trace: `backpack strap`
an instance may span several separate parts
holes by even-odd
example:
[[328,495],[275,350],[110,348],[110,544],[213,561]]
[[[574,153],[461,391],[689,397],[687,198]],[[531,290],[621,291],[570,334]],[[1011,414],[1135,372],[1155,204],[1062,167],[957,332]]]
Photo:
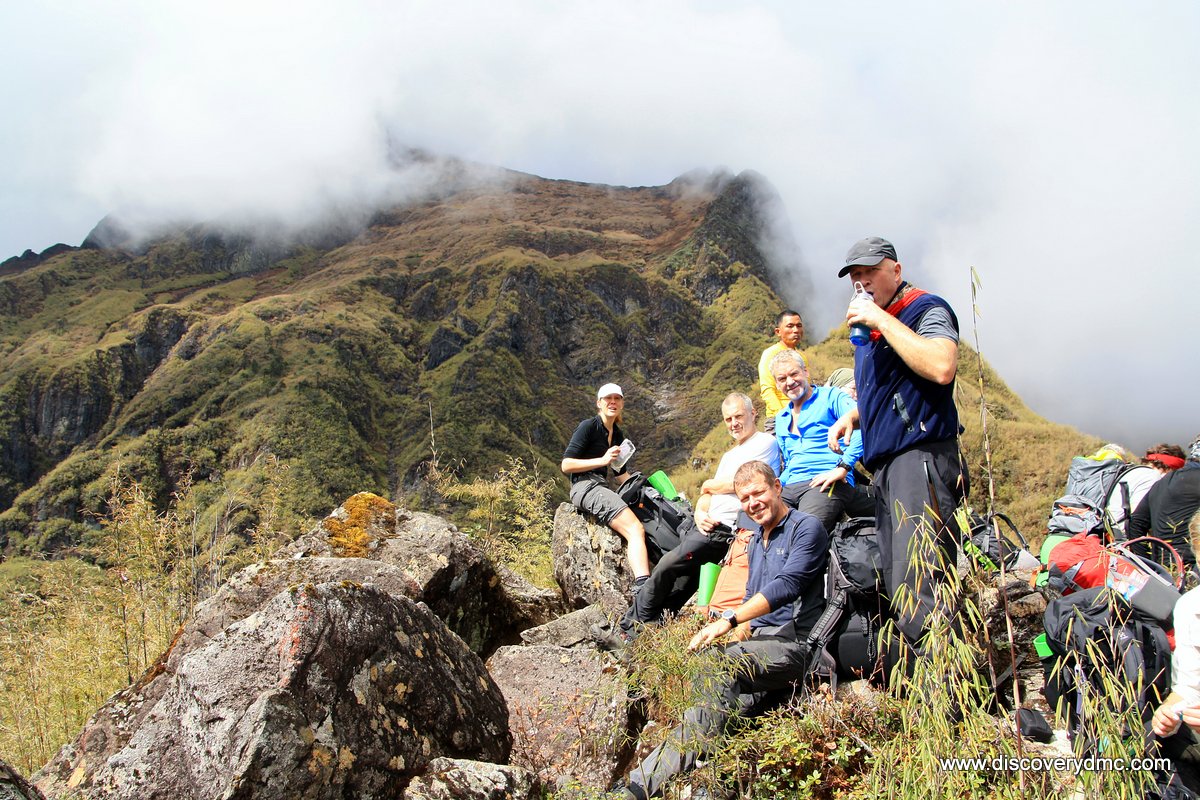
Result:
[[831,641],[841,622],[849,604],[848,581],[843,574],[836,557],[831,557],[829,564],[829,591],[825,609],[811,629],[805,643],[809,654],[809,662],[802,677],[806,678],[820,662],[819,655]]
[[[1121,496],[1121,504],[1123,516],[1120,531],[1122,541],[1127,537],[1129,524],[1132,510],[1129,486],[1126,482],[1118,482]],[[1116,535],[1116,530],[1113,535]]]

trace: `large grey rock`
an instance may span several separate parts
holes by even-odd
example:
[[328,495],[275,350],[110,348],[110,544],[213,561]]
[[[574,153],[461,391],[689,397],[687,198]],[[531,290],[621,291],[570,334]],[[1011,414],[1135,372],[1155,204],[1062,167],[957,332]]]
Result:
[[426,772],[414,779],[404,791],[403,800],[540,800],[543,796],[541,783],[534,774],[521,768],[459,759],[438,758],[430,763]]
[[192,618],[181,630],[169,649],[137,683],[119,692],[94,714],[75,743],[65,749],[87,754],[92,763],[103,761],[125,747],[142,722],[167,691],[183,659],[219,636],[226,628],[260,610],[281,591],[293,587],[323,583],[372,584],[391,594],[420,598],[420,588],[408,573],[393,566],[358,558],[306,558],[295,560],[280,560],[251,565],[238,572],[212,597],[197,606]]
[[509,703],[509,725],[513,738],[512,763],[536,772],[543,781],[561,786],[570,781],[602,789],[611,785],[627,765],[641,717],[641,706],[630,697],[623,674],[608,657],[589,649],[537,645],[500,648],[488,662],[488,669]]
[[435,515],[398,509],[387,501],[367,492],[351,497],[312,530],[281,551],[280,558],[329,557],[359,557],[401,568],[414,582],[419,591],[412,597],[423,601],[478,653],[488,654],[498,645],[515,641],[520,630],[547,622],[565,610],[558,592],[534,587],[521,577],[492,563],[451,523]]
[[[164,671],[149,682],[165,682],[153,707],[139,713],[132,729],[89,727],[36,777],[38,786],[52,798],[74,790],[87,797],[188,800],[302,798],[394,798],[432,759],[442,755],[498,762],[506,762],[511,744],[504,699],[476,656],[424,606],[379,588],[348,583],[323,583],[282,590],[261,608],[176,660],[173,672]],[[127,735],[126,743],[106,741],[113,729]],[[118,712],[106,707],[98,716],[110,719]],[[118,696],[109,705],[130,702],[129,696]]]
[[629,605],[632,585],[632,576],[626,564],[626,548],[622,538],[606,526],[596,524],[569,504],[563,502],[557,510],[554,519],[552,546],[555,576],[568,606],[577,608],[596,603],[611,615],[622,614]]

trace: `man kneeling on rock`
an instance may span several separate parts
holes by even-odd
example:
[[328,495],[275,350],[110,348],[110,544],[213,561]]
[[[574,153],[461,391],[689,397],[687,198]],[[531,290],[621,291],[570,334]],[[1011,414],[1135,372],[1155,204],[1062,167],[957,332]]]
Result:
[[667,600],[678,577],[687,574],[698,574],[703,563],[719,561],[726,554],[733,537],[740,507],[733,485],[734,474],[743,464],[756,460],[765,462],[777,473],[780,463],[780,451],[774,437],[757,430],[755,410],[751,398],[743,393],[730,393],[721,404],[722,419],[735,444],[721,458],[714,476],[702,484],[700,498],[696,501],[693,523],[680,530],[681,542],[659,560],[648,579],[639,589],[615,637],[596,630],[593,635],[607,646],[618,649],[636,636],[638,624],[659,622]]
[[788,507],[781,498],[782,487],[770,466],[757,460],[739,467],[732,482],[743,510],[756,526],[749,547],[749,574],[744,602],[698,632],[688,646],[694,652],[722,638],[741,640],[725,646],[724,655],[738,662],[726,679],[701,689],[708,695],[685,713],[683,723],[630,774],[623,798],[658,797],[669,778],[694,768],[702,749],[708,748],[732,715],[755,716],[786,697],[794,681],[803,678],[810,660],[805,640],[824,608],[823,579],[827,564],[830,539],[823,525],[811,515]]

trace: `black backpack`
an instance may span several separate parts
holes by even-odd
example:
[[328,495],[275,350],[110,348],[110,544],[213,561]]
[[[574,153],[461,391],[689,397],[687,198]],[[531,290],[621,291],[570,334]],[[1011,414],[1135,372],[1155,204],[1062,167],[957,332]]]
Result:
[[[1170,691],[1170,648],[1166,633],[1159,624],[1129,607],[1118,594],[1105,587],[1094,587],[1056,598],[1048,604],[1044,616],[1047,643],[1054,656],[1045,660],[1046,670],[1045,696],[1051,708],[1066,721],[1068,733],[1074,741],[1083,736],[1083,754],[1095,754],[1099,734],[1084,712],[1082,688],[1085,684],[1099,696],[1108,696],[1111,712],[1121,715],[1134,703],[1142,725],[1141,731],[1126,731],[1127,735],[1149,736],[1149,723],[1155,710]],[[1110,688],[1115,682],[1125,689],[1116,698]]]
[[647,546],[651,563],[656,563],[666,553],[678,546],[683,536],[695,526],[692,505],[686,500],[669,500],[654,488],[640,472],[635,472],[619,487],[618,495],[633,511],[645,529]]
[[[695,527],[692,505],[685,500],[668,500],[639,472],[634,472],[618,489],[619,496],[626,502],[642,524],[645,531],[648,556],[651,566],[655,566],[664,555],[679,545],[683,536]],[[677,578],[663,604],[665,610],[677,612],[695,592],[699,584],[698,566],[696,571],[688,571]],[[728,532],[727,540],[732,541],[732,532]]]
[[884,598],[883,559],[877,544],[874,518],[857,517],[842,521],[833,531],[826,585],[826,609],[812,629],[807,642],[812,658],[810,669],[835,682],[838,678],[851,680],[871,676],[879,667],[878,638],[886,605]]
[[963,543],[963,548],[981,567],[989,572],[998,572],[1002,562],[1007,570],[1015,566],[1022,551],[1028,551],[1028,543],[1012,520],[1003,512],[994,512],[988,515],[971,514],[969,520],[970,526],[969,535]]

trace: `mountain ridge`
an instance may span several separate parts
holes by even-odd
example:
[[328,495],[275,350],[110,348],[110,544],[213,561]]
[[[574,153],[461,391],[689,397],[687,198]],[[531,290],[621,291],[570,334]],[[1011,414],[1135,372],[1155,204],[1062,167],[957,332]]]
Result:
[[[204,530],[237,533],[253,525],[252,503],[233,501],[262,489],[263,456],[275,456],[292,469],[286,504],[300,522],[359,490],[393,496],[418,490],[432,447],[466,474],[484,474],[515,454],[550,476],[575,422],[593,412],[593,387],[612,379],[627,387],[629,427],[644,468],[678,469],[712,450],[714,409],[728,390],[750,390],[780,300],[775,276],[802,270],[777,192],[758,173],[691,173],[661,187],[609,187],[450,164],[447,184],[375,212],[357,232],[333,224],[287,241],[277,231],[225,230],[195,224],[138,241],[114,219],[103,219],[82,246],[5,263],[0,271],[0,427],[6,434],[0,468],[0,533],[9,552],[59,551],[88,546],[117,468],[144,483],[160,505],[181,494]],[[849,361],[849,345],[834,336],[808,349],[817,377]],[[1084,438],[1063,428],[1060,437],[1076,448]]]

